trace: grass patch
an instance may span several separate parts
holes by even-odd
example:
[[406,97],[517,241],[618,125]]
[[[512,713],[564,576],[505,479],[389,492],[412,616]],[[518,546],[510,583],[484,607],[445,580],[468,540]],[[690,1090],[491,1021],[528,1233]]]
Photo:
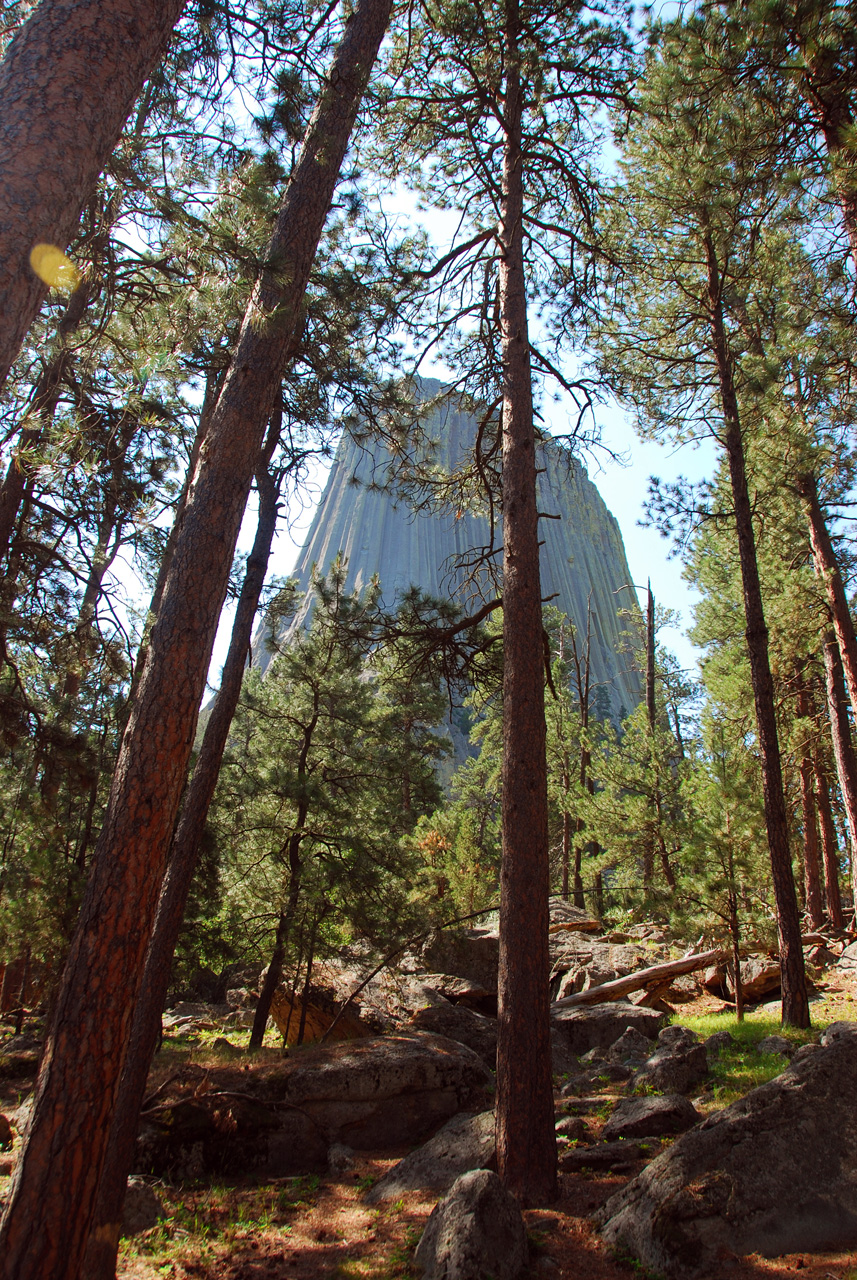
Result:
[[314,1205],[319,1184],[318,1176],[288,1179],[283,1184],[252,1187],[237,1187],[215,1184],[193,1190],[159,1187],[158,1192],[168,1216],[156,1226],[139,1236],[120,1241],[120,1254],[127,1256],[145,1256],[157,1266],[185,1260],[209,1257],[218,1248],[266,1232],[287,1236],[291,1233],[290,1219],[295,1211]]
[[769,1012],[748,1013],[740,1024],[734,1013],[726,1012],[684,1018],[679,1015],[673,1020],[691,1028],[704,1039],[719,1031],[727,1030],[736,1043],[725,1046],[717,1056],[711,1055],[711,1078],[714,1100],[721,1106],[728,1105],[751,1090],[781,1074],[787,1064],[781,1054],[759,1053],[757,1045],[769,1035],[782,1035],[796,1047],[816,1040],[818,1033],[831,1019],[821,1019],[809,1031],[782,1027],[778,1018]]

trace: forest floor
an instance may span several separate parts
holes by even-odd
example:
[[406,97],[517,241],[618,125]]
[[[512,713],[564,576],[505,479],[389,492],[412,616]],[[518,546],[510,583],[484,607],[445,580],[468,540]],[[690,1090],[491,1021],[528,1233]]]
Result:
[[[356,1154],[348,1170],[278,1182],[157,1187],[170,1217],[143,1237],[124,1242],[118,1277],[125,1280],[405,1280],[418,1275],[412,1255],[437,1197],[412,1193],[389,1205],[366,1206],[363,1193],[409,1150]],[[636,1262],[615,1257],[589,1224],[592,1213],[644,1166],[643,1161],[627,1174],[576,1173],[560,1175],[560,1198],[548,1208],[524,1212],[531,1244],[529,1276],[543,1280],[637,1280],[648,1275]],[[782,1061],[754,1053],[753,1042],[780,1029],[776,1011],[768,1006],[750,1014],[740,1050],[723,1059],[713,1075],[711,1091],[694,1102],[703,1113],[720,1107],[782,1070]],[[857,1258],[852,1254],[803,1254],[768,1259],[755,1256],[725,1259],[716,1280],[783,1280],[799,1272],[804,1280],[857,1280]],[[814,1035],[833,1020],[857,1018],[857,982],[835,975],[813,1003]],[[715,998],[703,996],[681,1006],[674,1020],[708,1034],[723,1026],[735,1032],[734,1019]],[[591,1128],[598,1133],[619,1094],[614,1085],[593,1096],[598,1110],[586,1112]],[[813,1037],[792,1033],[802,1041]],[[565,1102],[557,1094],[558,1110]]]
[[[405,1280],[418,1274],[412,1254],[437,1197],[413,1193],[380,1208],[364,1203],[364,1192],[409,1150],[356,1153],[347,1169],[316,1176],[261,1181],[253,1179],[154,1185],[168,1215],[159,1225],[121,1245],[119,1280]],[[642,1161],[625,1175],[580,1172],[561,1175],[559,1199],[549,1207],[524,1213],[532,1248],[528,1276],[542,1280],[630,1280],[649,1275],[638,1263],[613,1256],[593,1230],[589,1216],[644,1166]],[[720,1107],[782,1070],[782,1062],[756,1053],[752,1045],[762,1036],[780,1030],[776,1010],[769,1005],[750,1014],[738,1048],[714,1068],[710,1087],[694,1102],[703,1113]],[[799,1271],[806,1280],[857,1280],[857,1257],[844,1254],[797,1254],[770,1260],[757,1257],[725,1258],[715,1280],[784,1280]],[[813,1036],[832,1020],[857,1018],[857,982],[836,975],[813,1003]],[[722,1026],[735,1033],[735,1020],[716,999],[704,996],[681,1006],[674,1020],[708,1034]],[[206,1048],[168,1043],[153,1071],[152,1085],[181,1058],[205,1066]],[[586,1102],[587,1121],[597,1134],[620,1093],[613,1084]],[[1,1093],[21,1093],[10,1080]],[[557,1094],[558,1112],[570,1104]],[[0,1195],[9,1181],[0,1175]],[[13,1099],[0,1097],[0,1110]],[[790,1033],[803,1041],[811,1035]]]

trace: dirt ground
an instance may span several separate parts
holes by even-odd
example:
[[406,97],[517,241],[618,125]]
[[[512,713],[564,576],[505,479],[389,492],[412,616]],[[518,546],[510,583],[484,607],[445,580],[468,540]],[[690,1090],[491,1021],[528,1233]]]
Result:
[[[361,1198],[368,1179],[380,1177],[395,1161],[389,1155],[359,1159],[348,1172],[324,1180],[295,1207],[274,1214],[280,1221],[248,1221],[247,1204],[258,1203],[257,1189],[235,1187],[214,1192],[208,1188],[182,1194],[185,1209],[197,1215],[197,1224],[221,1217],[221,1229],[208,1240],[190,1230],[156,1228],[146,1237],[125,1244],[118,1275],[125,1280],[320,1280],[330,1277],[364,1277],[369,1280],[417,1276],[412,1254],[434,1202],[413,1194],[380,1209],[364,1205]],[[626,1183],[628,1178],[578,1175],[562,1175],[560,1199],[551,1208],[525,1212],[531,1244],[530,1276],[550,1280],[626,1280],[647,1275],[638,1265],[618,1260],[610,1254],[588,1223],[590,1213]],[[724,1258],[718,1274],[733,1280],[781,1280],[799,1271],[806,1280],[848,1280],[855,1275],[855,1257],[847,1254],[804,1254],[769,1260]],[[276,1189],[268,1183],[269,1202],[276,1202]]]
[[[137,1237],[123,1241],[118,1276],[125,1280],[323,1280],[329,1278],[379,1280],[416,1277],[412,1254],[436,1199],[414,1193],[381,1208],[365,1205],[364,1194],[408,1149],[356,1154],[347,1168],[318,1177],[174,1185],[154,1184],[168,1215],[164,1222]],[[549,1280],[627,1280],[648,1274],[639,1264],[613,1256],[590,1226],[590,1214],[643,1167],[642,1162],[626,1175],[583,1173],[561,1175],[559,1200],[548,1208],[525,1212],[532,1249],[528,1276]],[[857,1256],[841,1254],[797,1254],[776,1259],[724,1257],[710,1280],[782,1280],[799,1271],[806,1280],[857,1280]],[[838,1018],[854,1019],[857,1002],[857,982],[832,975],[812,1009],[816,1026]],[[676,1007],[679,1021],[724,1010],[723,1002],[701,995]],[[31,1081],[6,1080],[0,1090],[0,1110],[11,1107],[30,1091]],[[155,1088],[172,1067],[167,1053],[156,1063],[149,1085]],[[5,1192],[16,1152],[0,1158],[0,1195]],[[604,1120],[587,1108],[589,1126],[597,1133]],[[614,1097],[608,1086],[598,1100],[607,1105]],[[259,1061],[278,1054],[272,1050],[261,1054]],[[717,1104],[698,1101],[704,1111]]]

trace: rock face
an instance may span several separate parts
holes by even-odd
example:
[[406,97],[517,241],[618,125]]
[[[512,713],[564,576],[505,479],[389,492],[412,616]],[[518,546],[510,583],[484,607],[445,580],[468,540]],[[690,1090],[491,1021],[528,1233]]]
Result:
[[633,1088],[672,1093],[685,1093],[704,1080],[709,1071],[706,1050],[703,1044],[686,1044],[679,1041],[659,1046],[657,1050],[636,1072],[633,1079]]
[[410,1020],[410,1026],[418,1030],[432,1032],[463,1043],[479,1055],[488,1067],[494,1070],[496,1065],[497,1033],[496,1019],[486,1017],[464,1006],[447,1004],[429,1006],[416,1012]]
[[499,931],[493,928],[456,929],[439,930],[427,943],[423,950],[422,959],[426,970],[469,980],[479,988],[496,995],[499,958]]
[[601,1004],[568,1008],[553,1007],[551,1011],[552,1025],[563,1034],[569,1049],[574,1053],[581,1054],[593,1048],[607,1049],[618,1040],[627,1027],[631,1027],[653,1040],[665,1022],[665,1015],[653,1010],[639,1007],[622,1001]]
[[478,1056],[462,1044],[440,1036],[417,1032],[311,1048],[278,1066],[256,1069],[251,1080],[235,1066],[211,1069],[206,1077],[207,1092],[190,1093],[185,1089],[146,1120],[138,1141],[138,1171],[181,1176],[263,1170],[272,1176],[289,1176],[326,1169],[329,1148],[334,1145],[365,1149],[420,1142],[456,1113],[490,1106],[490,1072]]
[[[348,561],[346,590],[362,589],[377,572],[387,604],[413,584],[436,596],[455,596],[460,586],[450,574],[450,558],[486,544],[489,530],[485,518],[459,512],[416,515],[383,486],[391,456],[380,446],[360,448],[345,434],[339,445],[323,495],[294,570],[301,589],[308,589],[312,565],[324,573],[340,551]],[[541,577],[543,596],[556,596],[554,603],[585,630],[588,600],[592,602],[593,617],[591,654],[593,683],[608,690],[613,715],[632,710],[642,694],[639,674],[617,655],[621,629],[617,610],[636,603],[619,528],[581,464],[550,443],[539,449],[538,510],[561,516],[542,523]],[[432,459],[443,468],[457,465],[475,438],[476,420],[451,405],[436,410],[426,427],[437,443]],[[424,379],[419,393],[426,400],[443,390],[440,382]],[[270,660],[263,644],[257,646],[262,667]],[[496,592],[486,583],[486,599]]]
[[432,1212],[415,1253],[415,1261],[423,1271],[423,1280],[517,1280],[527,1265],[528,1253],[526,1230],[518,1204],[505,1188],[496,1173],[482,1170],[466,1173],[457,1179],[446,1196]]
[[602,1137],[608,1141],[613,1139],[657,1137],[685,1132],[702,1118],[688,1099],[678,1093],[666,1095],[623,1099],[618,1102],[602,1131]]
[[445,1124],[428,1142],[407,1156],[390,1170],[365,1196],[366,1203],[373,1204],[396,1199],[409,1191],[424,1190],[446,1193],[458,1177],[467,1172],[488,1167],[495,1160],[494,1113],[490,1111],[479,1114],[456,1116]]
[[857,1090],[857,1025],[852,1028],[724,1110],[714,1114],[679,1139],[601,1209],[599,1219],[605,1241],[631,1253],[648,1268],[671,1277],[708,1277],[719,1274],[719,1264],[725,1252],[771,1256],[800,1251],[848,1250],[857,1246],[857,1113],[850,1102]]
[[121,1234],[126,1237],[131,1237],[149,1229],[166,1216],[162,1203],[153,1188],[138,1178],[131,1178],[128,1182],[124,1204]]

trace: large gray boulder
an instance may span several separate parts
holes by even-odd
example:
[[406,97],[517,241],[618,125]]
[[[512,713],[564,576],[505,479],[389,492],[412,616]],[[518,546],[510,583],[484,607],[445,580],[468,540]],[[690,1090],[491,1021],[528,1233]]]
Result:
[[439,1034],[464,1044],[477,1053],[489,1068],[495,1069],[497,1044],[497,1021],[462,1005],[446,1003],[428,1006],[414,1013],[408,1025],[414,1029]]
[[327,1134],[329,1140],[361,1150],[423,1140],[453,1115],[464,1110],[484,1109],[489,1102],[490,1072],[480,1057],[461,1042],[424,1032],[413,1032],[311,1049],[287,1062],[272,1079],[278,1100],[296,1105]]
[[422,959],[426,969],[433,972],[465,979],[492,993],[496,993],[499,961],[499,933],[493,929],[482,929],[438,930],[423,947]]
[[606,1140],[626,1138],[645,1138],[684,1133],[702,1118],[689,1100],[680,1094],[665,1095],[623,1099],[618,1102],[602,1131],[602,1138]]
[[138,1140],[136,1171],[178,1177],[260,1171],[276,1177],[323,1171],[327,1166],[329,1149],[333,1144],[362,1150],[422,1142],[454,1114],[486,1109],[491,1103],[491,1073],[477,1054],[459,1042],[422,1032],[309,1047],[276,1065],[258,1067],[249,1074],[232,1065],[209,1070],[207,1092],[197,1094],[178,1081],[154,1116],[147,1117]]
[[607,1049],[618,1039],[629,1025],[650,1039],[654,1039],[665,1022],[665,1015],[654,1010],[639,1007],[623,1000],[586,1006],[566,1007],[553,1005],[551,1009],[551,1024],[562,1033],[570,1050],[579,1055],[593,1048]]
[[853,1249],[857,1246],[857,1111],[850,1102],[857,1094],[857,1025],[724,1110],[714,1114],[680,1138],[600,1210],[598,1218],[605,1241],[636,1256],[645,1267],[673,1278],[708,1277],[719,1274],[719,1261],[724,1251],[741,1255],[756,1252],[771,1257],[793,1252]]
[[125,1237],[135,1236],[153,1227],[167,1216],[162,1203],[154,1188],[139,1178],[133,1177],[128,1180],[123,1208],[121,1235]]
[[504,1186],[496,1173],[481,1170],[466,1173],[457,1179],[446,1196],[433,1210],[415,1253],[415,1261],[423,1270],[423,1280],[517,1280],[528,1263],[528,1248],[525,1224],[518,1204]]
[[633,1089],[670,1093],[686,1093],[704,1080],[708,1073],[708,1061],[705,1046],[701,1044],[687,1044],[679,1041],[662,1045],[635,1073],[632,1084]]
[[444,1194],[461,1174],[490,1166],[495,1159],[494,1112],[488,1111],[475,1115],[459,1115],[450,1120],[425,1144],[412,1152],[386,1173],[365,1196],[366,1203],[372,1204],[398,1199],[408,1191],[427,1190]]

